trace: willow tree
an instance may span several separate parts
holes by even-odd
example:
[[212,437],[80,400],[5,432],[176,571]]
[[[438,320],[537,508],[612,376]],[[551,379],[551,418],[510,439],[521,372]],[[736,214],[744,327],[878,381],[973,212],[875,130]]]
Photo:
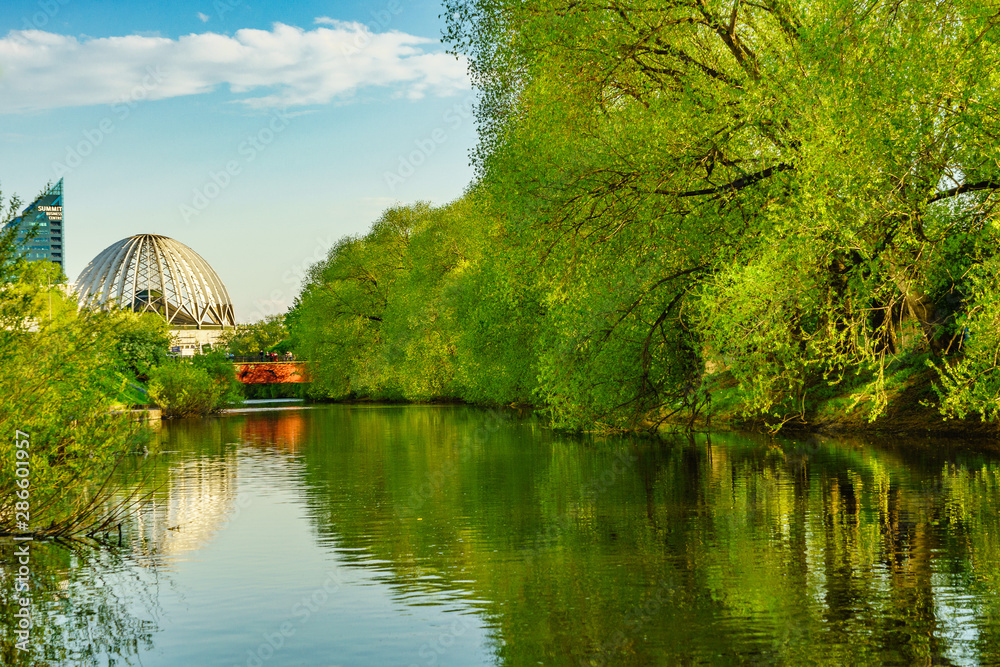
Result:
[[[992,3],[972,1],[743,0],[447,0],[448,36],[455,50],[468,56],[473,80],[481,90],[479,176],[513,226],[520,249],[536,253],[549,326],[540,351],[540,393],[562,423],[628,426],[664,417],[674,406],[696,403],[706,363],[725,365],[749,394],[748,410],[788,416],[800,411],[808,388],[857,374],[873,380],[877,389],[886,369],[921,352],[939,357],[957,353],[964,337],[989,349],[998,316],[993,250],[998,239],[994,211],[1000,179],[997,13]],[[966,376],[953,378],[956,392],[983,379],[976,371],[997,363],[981,353]]]

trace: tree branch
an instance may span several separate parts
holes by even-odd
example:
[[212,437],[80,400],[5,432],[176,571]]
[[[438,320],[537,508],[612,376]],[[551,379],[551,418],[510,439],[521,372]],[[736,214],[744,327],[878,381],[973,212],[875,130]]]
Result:
[[742,83],[734,79],[725,73],[711,67],[699,61],[687,54],[684,50],[662,42],[657,40],[655,47],[646,47],[639,52],[651,53],[657,55],[672,57],[687,65],[693,66],[699,69],[703,74],[737,88],[742,88]]
[[662,189],[656,189],[653,193],[673,196],[681,198],[722,193],[736,191],[750,186],[758,182],[766,179],[777,173],[794,169],[793,165],[786,163],[780,163],[756,173],[743,176],[727,184],[716,187],[697,190],[679,192]]
[[1000,189],[1000,181],[990,180],[985,180],[972,183],[968,183],[937,193],[928,200],[928,204],[944,199],[968,192],[986,190],[993,190]]

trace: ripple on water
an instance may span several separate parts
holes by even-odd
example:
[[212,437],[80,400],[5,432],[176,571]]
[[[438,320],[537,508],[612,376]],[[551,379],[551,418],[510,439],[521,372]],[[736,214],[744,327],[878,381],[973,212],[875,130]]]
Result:
[[[238,412],[211,420],[165,425],[152,502],[130,531],[127,559],[120,564],[50,559],[65,588],[53,597],[59,628],[84,627],[99,605],[130,598],[121,617],[102,610],[139,649],[143,664],[245,664],[267,634],[289,621],[295,631],[269,664],[497,664],[1000,664],[1000,463],[994,455],[922,449],[919,457],[883,443],[792,442],[721,434],[662,442],[568,438],[528,423],[458,407],[321,406],[308,410]],[[105,641],[106,652],[127,649]]]

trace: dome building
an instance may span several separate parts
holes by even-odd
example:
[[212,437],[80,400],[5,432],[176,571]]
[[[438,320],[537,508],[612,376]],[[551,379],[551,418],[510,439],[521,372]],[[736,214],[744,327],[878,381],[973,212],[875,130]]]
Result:
[[204,259],[187,246],[167,237],[153,234],[141,234],[120,240],[99,253],[81,273],[76,283],[81,303],[90,307],[106,308],[115,305],[138,312],[155,312],[166,320],[183,348],[193,350],[205,343],[212,343],[222,328],[235,326],[234,312],[228,291],[218,275]]

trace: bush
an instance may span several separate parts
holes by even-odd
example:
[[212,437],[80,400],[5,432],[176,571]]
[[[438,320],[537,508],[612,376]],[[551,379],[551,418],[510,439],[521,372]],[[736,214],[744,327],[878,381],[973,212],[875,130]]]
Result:
[[221,353],[198,356],[192,361],[179,361],[162,365],[151,372],[149,395],[162,409],[165,417],[202,416],[242,401],[239,383],[236,379],[234,369]]
[[215,384],[219,394],[219,404],[217,409],[243,403],[243,386],[237,378],[233,363],[227,358],[226,354],[220,351],[215,351],[197,356],[191,361],[194,366],[207,372]]

